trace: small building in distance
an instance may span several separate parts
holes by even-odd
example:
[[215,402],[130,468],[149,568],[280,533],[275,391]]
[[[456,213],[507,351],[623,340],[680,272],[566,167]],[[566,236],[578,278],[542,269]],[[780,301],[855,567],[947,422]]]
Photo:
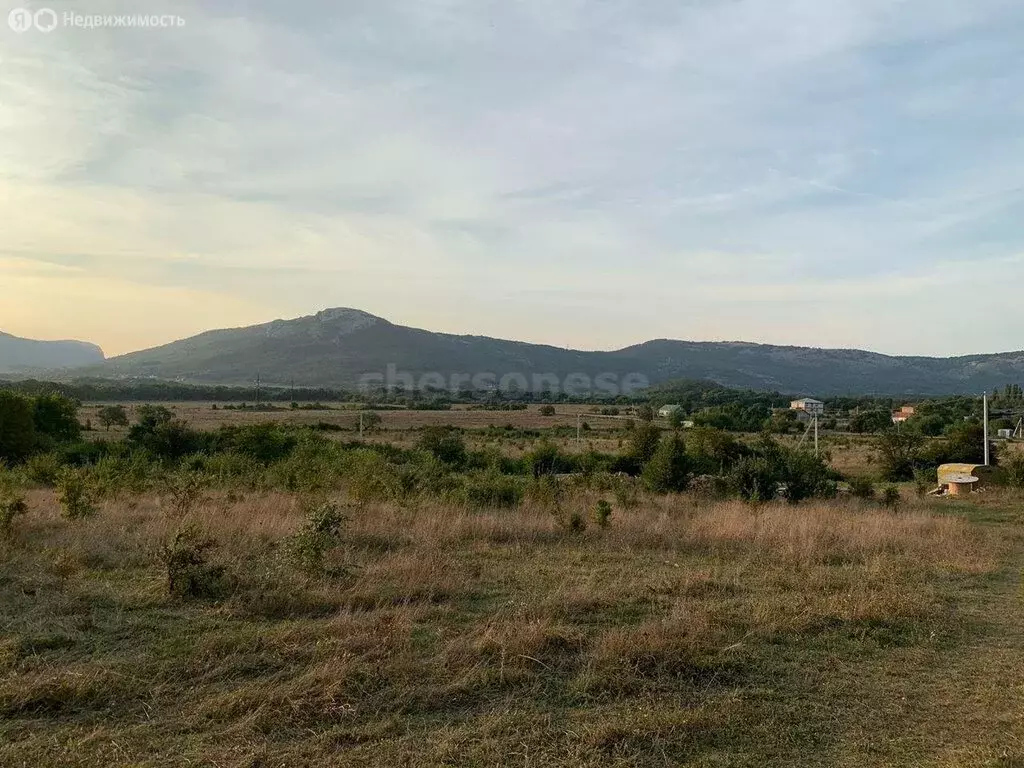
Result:
[[808,414],[815,415],[821,415],[824,411],[824,402],[811,398],[801,398],[791,402],[790,409],[796,411],[801,411]]
[[677,404],[669,404],[661,407],[658,412],[658,416],[664,418],[668,418],[682,410],[682,406]]
[[893,423],[898,424],[905,422],[916,413],[914,406],[904,405],[899,409],[892,412],[892,419]]

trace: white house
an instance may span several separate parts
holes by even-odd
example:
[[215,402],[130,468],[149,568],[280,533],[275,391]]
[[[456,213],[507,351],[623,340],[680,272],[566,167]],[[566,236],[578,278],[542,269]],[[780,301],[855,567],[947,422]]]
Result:
[[682,410],[682,406],[677,404],[669,404],[671,405],[666,405],[660,408],[658,412],[658,417],[667,418]]

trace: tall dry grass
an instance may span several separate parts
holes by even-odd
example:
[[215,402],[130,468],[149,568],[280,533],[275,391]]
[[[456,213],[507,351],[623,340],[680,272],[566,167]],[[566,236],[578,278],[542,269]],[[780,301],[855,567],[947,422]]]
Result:
[[[753,507],[736,502],[708,503],[682,496],[645,499],[637,509],[615,509],[610,528],[570,533],[544,504],[481,512],[445,504],[351,504],[337,497],[348,519],[332,562],[342,567],[319,576],[290,569],[283,544],[301,528],[309,502],[287,494],[210,495],[190,518],[220,544],[213,557],[233,575],[232,591],[213,600],[181,601],[166,596],[156,550],[182,523],[154,496],[103,502],[95,519],[65,521],[51,492],[30,493],[30,509],[4,547],[2,608],[6,639],[0,649],[0,720],[6,720],[0,759],[47,764],[69,747],[79,749],[79,764],[148,764],[160,750],[177,750],[183,759],[223,765],[300,764],[343,752],[352,763],[442,762],[469,729],[479,736],[469,750],[485,763],[511,744],[528,744],[538,758],[570,754],[596,765],[613,752],[642,763],[654,759],[651,744],[671,755],[692,747],[695,730],[723,727],[724,690],[741,684],[758,648],[779,638],[865,637],[883,630],[890,641],[911,643],[949,621],[943,589],[950,583],[995,571],[1003,547],[990,532],[914,501],[895,513],[854,501]],[[591,711],[585,739],[569,746],[563,728],[535,716],[548,711],[566,719]],[[586,516],[600,495],[583,490],[562,503]],[[650,702],[669,695],[686,713],[652,715]],[[100,749],[102,739],[121,745],[117,756]]]

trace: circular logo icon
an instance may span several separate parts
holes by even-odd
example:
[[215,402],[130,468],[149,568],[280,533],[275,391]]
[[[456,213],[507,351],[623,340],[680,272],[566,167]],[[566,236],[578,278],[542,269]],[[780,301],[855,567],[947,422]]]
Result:
[[57,13],[51,9],[43,8],[35,12],[34,17],[34,23],[37,29],[45,33],[53,30],[57,25]]
[[33,15],[29,10],[21,8],[16,8],[11,10],[8,16],[8,23],[11,29],[17,33],[24,33],[33,27]]

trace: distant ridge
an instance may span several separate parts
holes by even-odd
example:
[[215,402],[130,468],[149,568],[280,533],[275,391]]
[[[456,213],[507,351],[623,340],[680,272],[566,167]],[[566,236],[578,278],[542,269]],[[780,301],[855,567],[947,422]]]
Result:
[[78,341],[44,341],[21,338],[0,331],[0,373],[20,373],[28,371],[77,367],[99,363],[105,359],[103,351],[94,344]]
[[679,378],[712,380],[725,386],[813,394],[935,394],[972,393],[1024,379],[1024,352],[944,358],[891,356],[859,350],[767,345],[742,342],[699,342],[659,339],[614,351],[587,352],[478,336],[445,334],[397,325],[357,309],[337,308],[290,320],[278,320],[250,327],[209,331],[187,339],[124,355],[78,371],[74,374],[108,377],[148,377],[208,384],[250,384],[258,374],[267,384],[346,388],[356,387],[364,374],[383,374],[389,365],[416,378],[432,372],[446,379],[455,374],[551,374],[560,378],[576,373],[588,376],[641,374],[653,384]]

